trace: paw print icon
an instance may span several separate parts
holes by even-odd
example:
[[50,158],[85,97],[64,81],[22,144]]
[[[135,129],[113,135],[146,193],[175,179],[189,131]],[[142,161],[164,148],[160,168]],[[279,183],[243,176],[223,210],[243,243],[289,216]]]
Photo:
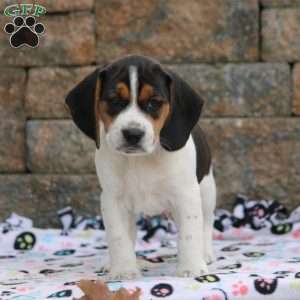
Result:
[[45,32],[45,26],[41,23],[37,23],[35,18],[33,16],[29,16],[25,18],[21,17],[22,16],[18,16],[13,19],[12,23],[7,23],[4,28],[5,32],[10,35],[10,43],[13,48],[18,48],[24,45],[34,48],[39,45],[39,40],[40,36]]

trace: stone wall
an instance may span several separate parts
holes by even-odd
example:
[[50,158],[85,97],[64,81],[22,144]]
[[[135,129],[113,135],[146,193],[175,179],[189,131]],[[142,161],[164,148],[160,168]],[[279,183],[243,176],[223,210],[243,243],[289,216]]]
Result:
[[[278,199],[292,207],[300,204],[300,62],[300,0],[129,0],[38,0],[50,12],[39,19],[45,24],[46,32],[36,49],[27,48],[11,49],[7,34],[0,30],[0,220],[13,211],[34,218],[38,226],[55,225],[55,210],[71,204],[82,215],[99,213],[99,189],[93,163],[94,144],[85,137],[71,122],[63,104],[66,92],[96,67],[121,55],[136,53],[153,56],[168,65],[188,81],[206,100],[205,112],[200,122],[206,131],[213,150],[219,195],[219,207],[230,207],[236,192],[242,192],[252,196]],[[11,20],[7,17],[0,16],[0,29]],[[17,1],[1,0],[0,11],[7,5]]]

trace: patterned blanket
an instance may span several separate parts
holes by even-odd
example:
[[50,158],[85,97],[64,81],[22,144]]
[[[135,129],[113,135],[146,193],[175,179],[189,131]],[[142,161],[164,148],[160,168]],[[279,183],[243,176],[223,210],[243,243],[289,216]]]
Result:
[[[214,246],[218,260],[209,266],[209,273],[196,278],[180,278],[170,276],[175,272],[176,254],[176,230],[172,221],[157,217],[149,219],[141,218],[138,222],[139,231],[136,246],[136,253],[144,275],[142,279],[131,281],[119,281],[109,282],[109,287],[114,290],[124,287],[130,291],[140,287],[142,291],[142,299],[146,300],[164,298],[171,300],[186,300],[265,299],[292,300],[300,299],[300,208],[290,212],[280,204],[274,201],[260,200],[249,200],[244,196],[238,195],[232,212],[224,210],[217,210],[215,219]],[[69,206],[58,213],[63,229],[39,229],[34,227],[31,220],[14,214],[0,225],[0,299],[36,300],[49,299],[67,300],[81,297],[82,293],[75,283],[81,279],[100,279],[105,273],[108,260],[108,253],[103,224],[100,217],[88,218],[77,216]]]

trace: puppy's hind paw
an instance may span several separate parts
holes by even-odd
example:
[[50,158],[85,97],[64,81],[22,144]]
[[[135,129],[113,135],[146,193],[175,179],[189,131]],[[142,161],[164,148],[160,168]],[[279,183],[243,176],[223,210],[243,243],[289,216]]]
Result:
[[176,273],[177,276],[180,277],[197,277],[202,275],[208,272],[208,270],[206,265],[203,261],[203,263],[191,266],[187,266],[181,265],[183,266],[178,266]]

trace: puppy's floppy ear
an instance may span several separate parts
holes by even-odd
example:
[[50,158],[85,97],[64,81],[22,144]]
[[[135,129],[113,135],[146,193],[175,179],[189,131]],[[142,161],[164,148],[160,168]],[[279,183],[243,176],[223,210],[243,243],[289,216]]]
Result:
[[161,143],[164,148],[169,151],[174,151],[180,149],[185,145],[194,126],[195,126],[199,119],[204,102],[202,98],[181,78],[173,72],[169,71],[166,71],[170,82],[170,115],[160,133]]
[[101,89],[101,81],[104,75],[105,69],[98,69],[84,79],[76,86],[69,92],[66,98],[66,103],[69,108],[72,117],[75,123],[79,129],[89,137],[95,141],[97,148],[99,148],[100,144],[99,119],[99,112],[98,107],[100,99]]

